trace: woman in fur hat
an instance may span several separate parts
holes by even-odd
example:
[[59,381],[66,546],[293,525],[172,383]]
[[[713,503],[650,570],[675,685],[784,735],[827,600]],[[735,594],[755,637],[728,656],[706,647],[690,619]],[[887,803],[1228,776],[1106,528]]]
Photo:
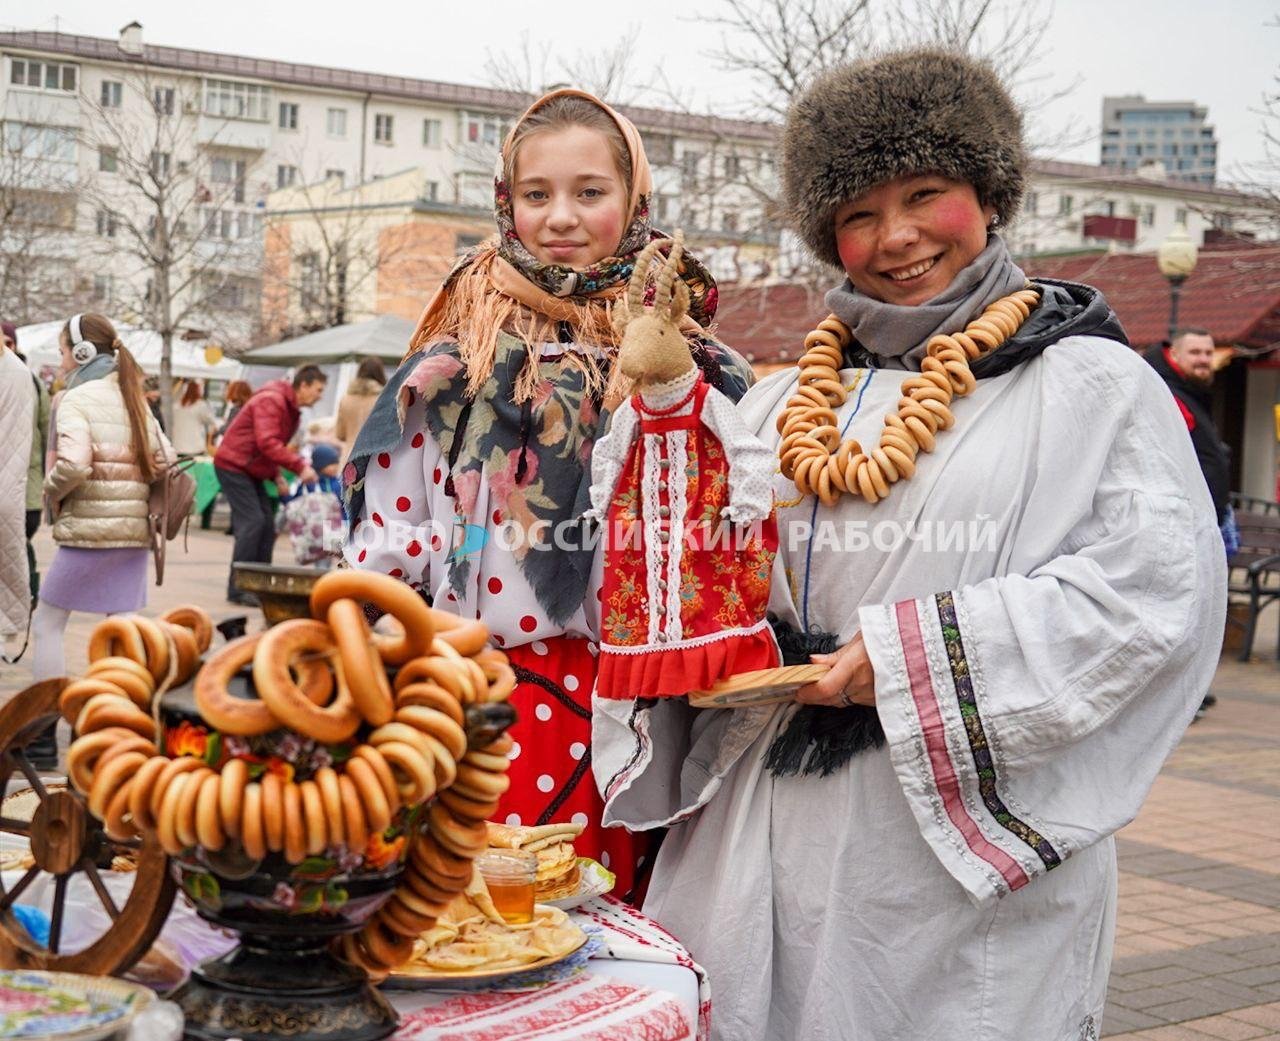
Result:
[[[355,443],[344,472],[353,527],[346,556],[352,565],[398,576],[445,610],[484,621],[517,670],[510,787],[493,819],[518,826],[570,821],[586,826],[576,848],[616,872],[618,896],[630,892],[646,837],[600,828],[601,801],[591,778],[591,697],[599,650],[599,575],[579,521],[589,507],[590,455],[610,395],[616,342],[609,318],[610,302],[624,292],[638,253],[657,234],[649,225],[650,172],[639,135],[631,122],[589,94],[563,89],[539,98],[514,126],[501,151],[495,185],[497,236],[460,262],[425,309],[409,355],[389,381]],[[712,384],[737,401],[752,378],[744,361],[701,332],[689,334],[693,353]],[[695,327],[705,328],[715,311],[716,291],[709,274],[686,253],[680,275],[689,289]]]
[[1222,553],[1213,510],[1176,408],[1093,288],[1025,277],[993,229],[1016,215],[1026,164],[1018,110],[988,66],[950,52],[920,49],[856,63],[822,76],[794,105],[785,128],[783,181],[794,225],[818,257],[844,270],[798,366],[759,383],[739,404],[749,427],[776,446],[780,543],[770,606],[787,660],[830,664],[828,675],[798,692],[800,705],[694,715],[676,702],[597,704],[596,767],[606,792],[606,821],[641,828],[671,825],[644,909],[676,934],[711,975],[714,1037],[728,1041],[1097,1038],[1112,950],[1116,881],[1113,833],[1133,817],[1168,752],[1193,716],[1214,671],[1224,610]]

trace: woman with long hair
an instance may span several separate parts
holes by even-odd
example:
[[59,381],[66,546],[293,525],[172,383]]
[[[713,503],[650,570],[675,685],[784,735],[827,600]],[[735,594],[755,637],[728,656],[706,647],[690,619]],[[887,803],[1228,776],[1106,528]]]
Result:
[[[493,819],[513,825],[580,823],[579,853],[598,859],[618,875],[617,894],[629,893],[645,848],[639,837],[600,825],[601,802],[591,774],[591,694],[596,674],[600,626],[599,573],[580,521],[589,504],[592,447],[603,428],[607,398],[620,401],[610,303],[624,292],[639,252],[658,234],[649,227],[650,172],[639,134],[629,121],[590,95],[564,89],[541,98],[518,120],[503,146],[496,178],[495,213],[498,235],[462,259],[427,306],[406,359],[393,375],[356,441],[344,473],[353,528],[346,554],[351,564],[400,577],[443,610],[486,622],[495,643],[508,654],[520,682],[509,699],[519,715],[511,732],[511,784]],[[717,303],[714,282],[697,261],[686,253],[679,274],[691,298],[686,338],[708,381],[736,401],[751,380],[745,362],[705,333]]]
[[197,456],[206,454],[217,423],[210,405],[204,396],[199,379],[188,379],[181,384],[181,392],[174,401],[171,439],[175,450],[179,456]]
[[[135,611],[146,605],[149,547],[148,505],[150,485],[176,457],[172,447],[152,416],[144,396],[143,373],[107,318],[94,312],[74,315],[59,334],[65,390],[54,400],[52,425],[55,438],[43,491],[53,519],[52,536],[58,548],[41,586],[33,623],[33,676],[37,681],[66,674],[63,636],[72,611],[104,615]],[[46,761],[54,752],[51,739],[39,752]]]

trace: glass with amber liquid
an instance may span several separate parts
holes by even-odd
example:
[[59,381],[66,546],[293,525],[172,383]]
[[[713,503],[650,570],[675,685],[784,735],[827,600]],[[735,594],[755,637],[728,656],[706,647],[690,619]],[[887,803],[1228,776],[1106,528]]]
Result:
[[475,860],[475,865],[480,870],[496,909],[509,924],[521,924],[532,922],[534,914],[534,896],[538,863],[536,854],[527,851],[510,849],[490,849]]

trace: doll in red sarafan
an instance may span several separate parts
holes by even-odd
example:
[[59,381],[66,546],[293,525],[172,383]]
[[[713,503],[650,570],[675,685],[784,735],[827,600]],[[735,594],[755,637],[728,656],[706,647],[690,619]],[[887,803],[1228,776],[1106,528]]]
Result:
[[[775,461],[772,453],[745,426],[732,403],[703,380],[680,325],[688,306],[688,291],[677,275],[683,236],[678,231],[674,239],[651,243],[637,259],[625,302],[619,301],[613,318],[621,340],[617,363],[638,391],[615,411],[608,434],[594,446],[590,515],[605,523],[598,697],[618,699],[674,696],[707,689],[732,675],[777,667],[780,657],[766,615],[772,567],[778,544],[771,483]],[[662,260],[650,308],[643,305],[649,267],[655,258]],[[672,249],[664,261],[658,250],[669,243]]]

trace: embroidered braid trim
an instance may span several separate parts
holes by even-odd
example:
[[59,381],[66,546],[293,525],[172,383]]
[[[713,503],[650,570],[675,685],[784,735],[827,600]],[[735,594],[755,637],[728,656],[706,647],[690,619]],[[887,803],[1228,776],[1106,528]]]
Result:
[[917,452],[934,449],[937,431],[955,425],[950,405],[953,398],[967,396],[977,385],[969,363],[998,348],[1017,331],[1039,301],[1039,292],[1027,287],[990,304],[961,333],[936,335],[929,340],[920,372],[903,381],[897,411],[886,416],[878,445],[865,453],[857,440],[842,441],[835,409],[844,403],[848,395],[839,378],[844,349],[852,340],[851,330],[834,315],[829,315],[804,339],[805,353],[799,361],[799,385],[777,420],[781,471],[803,495],[816,494],[825,506],[835,505],[842,493],[859,494],[871,505],[888,496],[891,484],[914,475]]

